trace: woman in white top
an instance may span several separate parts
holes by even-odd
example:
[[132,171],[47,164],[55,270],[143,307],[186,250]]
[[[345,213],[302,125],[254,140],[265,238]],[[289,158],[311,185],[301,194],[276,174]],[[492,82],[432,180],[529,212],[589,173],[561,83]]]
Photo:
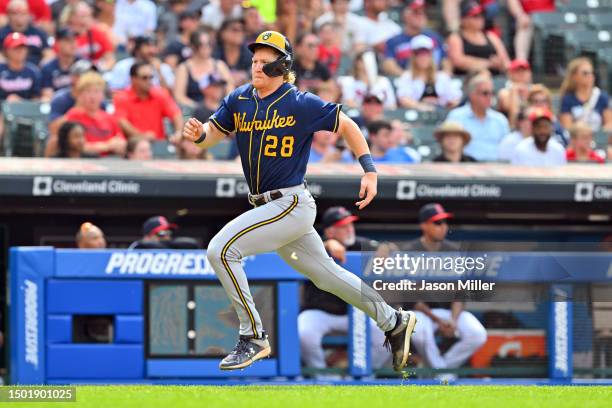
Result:
[[366,95],[373,94],[377,96],[382,100],[384,109],[390,110],[396,108],[397,104],[393,87],[390,81],[387,77],[379,75],[375,57],[371,51],[366,51],[358,54],[354,59],[352,73],[350,76],[342,76],[337,79],[342,89],[342,103],[348,107],[355,108],[360,108]]
[[405,72],[396,80],[397,94],[400,105],[405,108],[414,109],[422,111],[433,111],[436,107],[451,108],[458,104],[462,96],[461,89],[452,81],[450,76],[442,71],[437,71],[432,52],[434,45],[433,41],[429,36],[419,35],[413,38],[410,43],[412,54],[410,61],[410,70]]

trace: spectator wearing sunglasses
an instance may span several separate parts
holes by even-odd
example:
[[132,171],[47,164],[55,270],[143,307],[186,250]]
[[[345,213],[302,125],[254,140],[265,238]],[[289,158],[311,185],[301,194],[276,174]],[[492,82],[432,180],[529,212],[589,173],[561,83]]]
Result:
[[457,244],[446,239],[449,229],[447,220],[452,218],[453,214],[446,211],[442,205],[438,203],[428,203],[421,207],[419,211],[418,218],[421,234],[419,238],[407,242],[402,249],[408,251],[424,252],[437,251],[456,251],[460,248]]
[[492,109],[492,104],[494,93],[493,83],[489,75],[479,74],[472,78],[467,85],[468,100],[466,104],[451,111],[448,116],[448,120],[461,124],[472,137],[470,142],[465,149],[465,153],[480,161],[498,161],[498,146],[503,137],[510,133],[509,122],[503,114]]
[[174,133],[170,138],[178,141],[183,124],[183,119],[181,111],[170,95],[164,88],[153,86],[154,70],[150,64],[143,62],[136,62],[130,69],[131,85],[128,89],[117,92],[114,97],[115,115],[118,119],[123,132],[130,138],[137,137],[160,141],[167,140],[163,120],[168,119],[173,123]]
[[155,86],[161,86],[171,90],[174,83],[174,74],[171,67],[165,63],[162,63],[159,58],[159,51],[156,38],[151,35],[138,36],[131,40],[132,46],[132,56],[119,61],[105,76],[111,90],[114,91],[127,88],[130,84],[130,68],[137,62],[145,62],[149,64],[154,68],[152,81]]
[[129,249],[161,249],[168,248],[168,242],[172,240],[173,234],[178,228],[178,226],[169,222],[165,216],[154,216],[149,218],[144,222],[142,232],[142,238],[139,240],[132,243],[129,247]]

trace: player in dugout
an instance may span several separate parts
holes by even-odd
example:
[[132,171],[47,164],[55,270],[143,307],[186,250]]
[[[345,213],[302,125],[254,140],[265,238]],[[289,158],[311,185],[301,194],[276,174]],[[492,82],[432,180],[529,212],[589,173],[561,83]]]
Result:
[[[419,320],[419,329],[413,336],[414,347],[423,358],[428,366],[438,369],[460,368],[486,341],[487,337],[486,329],[473,314],[465,310],[463,302],[450,299],[444,299],[448,301],[420,301],[402,304],[403,307],[411,307]],[[421,237],[407,243],[403,250],[421,253],[426,252],[456,252],[460,249],[458,244],[446,239],[449,230],[448,221],[454,215],[445,210],[443,206],[438,203],[428,203],[419,210],[419,222],[422,233]],[[442,353],[436,339],[437,335],[443,338],[456,340],[446,352]],[[442,374],[439,378],[450,380],[456,377],[451,374]]]
[[76,234],[76,244],[79,249],[104,249],[108,246],[103,231],[97,226],[90,222],[84,222],[79,228]]

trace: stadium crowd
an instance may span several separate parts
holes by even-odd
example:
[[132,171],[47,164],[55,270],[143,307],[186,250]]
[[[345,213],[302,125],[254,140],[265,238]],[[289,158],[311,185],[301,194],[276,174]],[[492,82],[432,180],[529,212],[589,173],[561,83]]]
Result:
[[[223,0],[91,0],[1,0],[0,5],[0,98],[5,116],[13,105],[32,100],[49,106],[44,117],[48,130],[42,155],[49,157],[116,157],[143,161],[158,157],[207,160],[236,160],[236,145],[230,141],[208,152],[181,140],[180,132],[185,117],[193,116],[206,121],[229,91],[249,80],[251,55],[245,45],[266,28],[284,32],[293,43],[297,88],[316,93],[325,100],[342,103],[345,110],[359,125],[369,139],[374,161],[388,163],[504,161],[517,164],[556,165],[574,161],[603,163],[612,158],[612,149],[594,143],[594,135],[612,131],[612,113],[607,92],[597,87],[593,63],[584,57],[570,61],[559,91],[533,81],[529,59],[533,33],[532,13],[555,10],[555,0],[288,0],[284,2]],[[354,160],[337,134],[320,131],[314,135],[310,162],[350,162]],[[498,20],[503,12],[513,20],[514,41],[504,44]],[[3,151],[9,154],[18,137],[2,119]]]

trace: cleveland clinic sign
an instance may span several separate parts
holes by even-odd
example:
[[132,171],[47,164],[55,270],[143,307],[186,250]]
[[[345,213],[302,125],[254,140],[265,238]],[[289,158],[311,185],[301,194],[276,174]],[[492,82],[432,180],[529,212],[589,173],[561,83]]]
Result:
[[427,183],[421,183],[414,180],[399,180],[397,184],[396,199],[401,200],[413,200],[419,198],[499,198],[503,195],[501,186],[493,184],[481,184],[483,183],[468,184],[464,183],[460,184],[453,184],[435,185]]

